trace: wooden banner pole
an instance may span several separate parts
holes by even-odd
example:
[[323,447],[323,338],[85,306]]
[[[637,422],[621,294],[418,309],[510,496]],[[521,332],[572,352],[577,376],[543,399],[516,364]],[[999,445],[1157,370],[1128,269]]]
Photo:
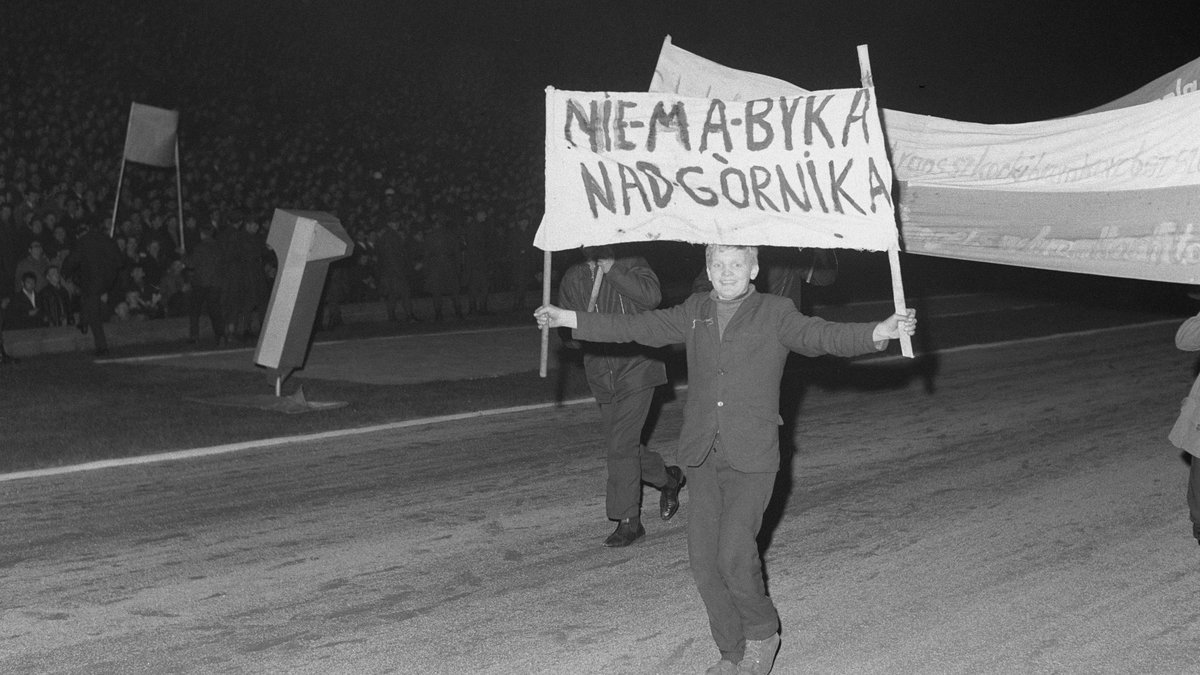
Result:
[[121,192],[126,161],[123,154],[118,179],[118,180],[110,224],[107,234],[112,238],[115,230],[120,196]]
[[[892,247],[887,251],[890,268],[895,312],[899,314],[906,314],[907,311],[898,251],[898,247]],[[868,46],[864,44],[857,46],[861,82],[863,87],[873,87],[873,78],[869,57]],[[902,334],[900,339],[903,356],[912,358],[914,355],[910,336]]]
[[[552,257],[551,250],[544,251],[543,270],[542,305],[550,305],[551,285],[551,277]],[[547,326],[542,328],[539,373],[540,377],[546,378],[548,373],[549,333],[550,328]]]
[[180,162],[179,144],[177,139],[175,145],[175,161],[177,192],[178,226],[179,248],[180,252],[186,254],[185,230],[184,226],[183,213],[182,188],[181,175],[182,170]]

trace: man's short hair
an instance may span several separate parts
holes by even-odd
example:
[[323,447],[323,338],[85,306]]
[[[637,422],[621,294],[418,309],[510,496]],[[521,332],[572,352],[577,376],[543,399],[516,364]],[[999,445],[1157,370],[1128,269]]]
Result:
[[37,276],[34,272],[28,271],[22,275],[22,281],[27,279],[31,279],[37,282]]
[[742,250],[747,252],[748,261],[751,267],[758,265],[758,246],[752,246],[728,245],[718,244],[707,244],[705,251],[705,263],[707,268],[711,264],[713,257],[718,251],[729,250]]

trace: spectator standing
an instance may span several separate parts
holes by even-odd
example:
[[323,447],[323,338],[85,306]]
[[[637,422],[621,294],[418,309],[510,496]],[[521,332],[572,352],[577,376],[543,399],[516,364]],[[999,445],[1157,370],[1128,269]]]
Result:
[[341,326],[344,322],[341,308],[348,300],[351,292],[353,272],[357,264],[354,256],[349,256],[332,262],[329,267],[319,307],[318,315],[321,329],[332,329]]
[[185,264],[183,260],[177,259],[171,262],[167,270],[161,277],[158,287],[162,298],[161,303],[164,316],[170,318],[188,316],[191,291],[191,286]]
[[224,255],[220,245],[214,238],[214,229],[210,226],[205,226],[200,229],[199,242],[187,253],[187,261],[191,271],[191,296],[188,308],[189,322],[189,338],[192,343],[198,342],[200,334],[199,322],[202,314],[206,314],[209,318],[214,336],[218,345],[225,344],[225,325],[222,313],[221,295],[224,272]]
[[376,268],[379,292],[384,301],[389,321],[399,321],[397,310],[398,303],[405,313],[405,319],[410,322],[417,322],[409,279],[413,266],[409,248],[400,227],[400,217],[397,212],[388,216],[385,227],[381,232],[376,244]]
[[225,323],[225,335],[231,339],[247,339],[250,328],[250,316],[255,303],[256,276],[261,273],[260,254],[256,239],[246,231],[244,219],[236,215],[218,235],[223,255],[223,274],[221,291],[222,313]]
[[448,296],[456,317],[462,319],[463,313],[459,298],[459,268],[457,262],[458,242],[454,234],[447,229],[445,217],[436,213],[426,241],[426,289],[432,297],[434,309],[434,321],[442,321],[444,303]]
[[45,287],[40,291],[38,299],[50,326],[59,326],[72,325],[76,323],[77,303],[78,290],[70,281],[63,278],[59,267],[51,266],[47,271]]
[[489,315],[489,302],[492,260],[495,255],[489,248],[490,233],[486,211],[480,209],[475,214],[474,218],[469,220],[464,230],[463,253],[464,253],[463,274],[468,300],[468,312],[472,314]]
[[102,323],[108,317],[105,302],[108,293],[115,285],[123,264],[123,256],[107,233],[107,223],[93,227],[77,240],[75,248],[64,262],[62,271],[64,276],[75,281],[81,290],[79,329],[83,332],[92,331],[96,356],[108,355],[108,346]]
[[267,243],[267,239],[257,220],[251,218],[245,222],[245,256],[247,267],[246,271],[251,291],[251,296],[248,306],[247,329],[250,336],[256,336],[261,328],[270,298],[273,279],[267,275],[267,264],[274,264],[275,257]]
[[170,265],[171,260],[161,246],[161,242],[156,239],[151,239],[145,243],[145,249],[139,257],[139,263],[144,270],[146,282],[153,286],[159,286],[163,276]]

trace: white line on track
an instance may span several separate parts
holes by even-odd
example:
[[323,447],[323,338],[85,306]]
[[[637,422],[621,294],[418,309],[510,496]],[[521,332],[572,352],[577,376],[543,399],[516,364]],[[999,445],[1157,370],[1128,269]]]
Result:
[[[555,403],[545,403],[431,417],[363,427],[242,442],[216,446],[91,462],[73,465],[0,474],[0,482],[57,475],[84,471],[204,457],[248,450],[283,446],[291,444],[333,439],[420,426],[430,425],[589,403],[594,400],[590,397]],[[925,355],[943,355],[1070,338],[1075,338],[1137,328],[1180,323],[1184,318],[1172,318],[1134,324],[996,342],[966,345],[938,350]],[[908,358],[900,355],[887,355],[863,360],[864,365],[897,362]],[[678,385],[677,390],[686,389],[686,385]]]
[[[348,339],[315,341],[313,346],[335,345],[350,342],[367,342],[418,339],[432,337],[466,335],[501,332],[530,331],[530,326],[500,326],[493,327],[457,330],[448,330],[430,333],[419,333],[379,336],[357,339]],[[246,353],[255,351],[257,347],[243,347],[232,349],[178,352],[160,354],[95,360],[97,364],[141,363],[187,358],[221,357],[233,354]],[[923,301],[944,301],[992,297],[996,295],[991,293],[965,293],[933,296]],[[891,306],[892,300],[862,300],[838,306],[842,308],[878,306]],[[1009,307],[1005,310],[1017,310],[1051,306],[1055,303],[1038,302]],[[966,316],[990,310],[968,310],[960,312],[937,314],[939,318]]]
[[[371,337],[366,338],[319,341],[314,342],[314,346],[324,346],[341,344],[349,342],[364,342],[387,341],[434,337],[468,335],[486,333],[521,331],[532,333],[532,326],[515,326],[513,327],[496,327],[472,329]],[[128,363],[139,363],[194,357],[214,357],[255,351],[256,347],[244,347],[233,349],[179,352],[152,355],[96,360],[97,364]]]

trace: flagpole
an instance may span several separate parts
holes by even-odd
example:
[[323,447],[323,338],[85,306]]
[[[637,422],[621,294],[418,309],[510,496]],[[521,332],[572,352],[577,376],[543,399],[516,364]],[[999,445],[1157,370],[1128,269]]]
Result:
[[[887,251],[891,276],[895,312],[902,315],[906,315],[907,311],[897,245],[891,246]],[[869,57],[868,46],[864,44],[857,46],[861,82],[863,87],[873,87],[873,77]],[[910,358],[914,357],[911,336],[901,333],[900,339],[902,355]]]
[[[543,272],[542,305],[550,305],[551,283],[552,253],[548,250],[544,251]],[[545,378],[548,373],[549,325],[542,327],[539,373],[540,377]]]
[[110,225],[108,233],[110,238],[113,236],[118,208],[119,201],[126,161],[122,153],[121,167],[119,173],[118,181]]
[[121,163],[111,219],[109,231],[110,239],[115,229],[120,195],[126,162],[126,157],[128,150],[129,136],[133,119],[134,103],[131,103],[129,118],[127,122],[127,130],[125,139],[123,145]]
[[181,168],[178,137],[176,137],[175,146],[175,160],[177,191],[178,223],[179,246],[180,252],[186,254],[185,227],[184,229],[182,198],[181,173]]

